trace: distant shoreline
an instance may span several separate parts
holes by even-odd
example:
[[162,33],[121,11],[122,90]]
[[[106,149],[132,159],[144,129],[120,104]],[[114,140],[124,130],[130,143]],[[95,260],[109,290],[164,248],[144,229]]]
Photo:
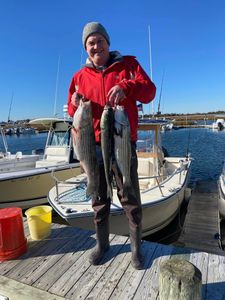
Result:
[[[139,118],[142,119],[150,119],[148,118],[160,119],[165,118],[165,119],[177,122],[192,122],[202,120],[204,121],[209,120],[215,121],[218,118],[224,118],[225,120],[225,112],[219,112],[217,113],[208,113],[188,114],[157,114],[153,115],[145,114],[143,116],[139,114]],[[25,128],[35,128],[31,124],[29,124],[30,119],[25,119],[27,120],[21,120],[6,122],[0,122],[0,127],[5,128],[5,129],[18,127]],[[46,128],[40,125],[35,125],[35,127],[38,131],[47,131]]]
[[[167,119],[179,121],[180,120],[196,120],[194,121],[201,120],[212,120],[212,121],[220,117],[225,119],[225,111],[223,115],[223,113],[219,114],[210,114],[212,113],[204,114],[205,113],[199,114],[176,114],[172,115],[170,114],[166,114],[154,115],[154,119],[155,118],[158,119],[165,118]],[[149,115],[144,115],[143,118],[146,119],[144,118],[148,119],[149,117]],[[150,116],[151,119],[153,116],[151,115]],[[142,116],[138,116],[141,118],[142,118]]]

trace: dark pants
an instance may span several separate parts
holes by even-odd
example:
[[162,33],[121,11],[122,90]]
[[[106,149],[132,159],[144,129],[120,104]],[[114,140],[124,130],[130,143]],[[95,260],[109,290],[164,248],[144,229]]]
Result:
[[[128,193],[128,194],[123,196],[123,185],[122,176],[115,162],[112,167],[112,168],[117,188],[117,194],[123,208],[125,212],[129,222],[129,226],[131,230],[140,227],[142,218],[142,210],[140,198],[140,194],[138,178],[137,170],[138,164],[136,150],[136,143],[132,142],[131,145],[131,151],[132,155],[131,160],[131,168],[130,172],[132,187]],[[92,199],[92,205],[94,212],[94,221],[95,225],[102,225],[108,221],[110,210],[110,205],[111,201],[110,198],[107,198],[107,185],[105,177],[104,165],[102,159],[100,146],[97,146],[97,154],[99,165],[100,181],[99,196],[99,200]]]

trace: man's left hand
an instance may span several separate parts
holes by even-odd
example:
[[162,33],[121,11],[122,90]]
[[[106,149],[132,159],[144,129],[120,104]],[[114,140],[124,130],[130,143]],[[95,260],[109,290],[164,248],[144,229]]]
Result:
[[126,97],[124,92],[122,88],[120,86],[116,85],[115,86],[111,88],[107,95],[108,99],[108,101],[111,105],[112,106],[118,105],[122,100]]

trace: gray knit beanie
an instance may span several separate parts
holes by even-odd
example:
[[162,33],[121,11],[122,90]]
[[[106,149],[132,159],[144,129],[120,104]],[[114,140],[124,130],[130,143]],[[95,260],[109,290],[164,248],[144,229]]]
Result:
[[106,40],[109,46],[110,44],[110,38],[104,26],[97,22],[91,22],[86,24],[83,30],[82,40],[84,48],[86,49],[86,41],[88,37],[92,34],[97,33],[101,34]]

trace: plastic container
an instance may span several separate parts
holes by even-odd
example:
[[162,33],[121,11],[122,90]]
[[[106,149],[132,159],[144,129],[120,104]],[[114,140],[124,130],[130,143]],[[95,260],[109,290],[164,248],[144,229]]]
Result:
[[51,232],[52,216],[52,207],[45,205],[43,206],[39,206],[33,207],[27,210],[26,210],[25,214],[27,217],[28,225],[31,237],[34,240],[41,240],[49,236]]
[[0,261],[10,260],[16,258],[20,256],[27,251],[27,239],[25,238],[24,229],[23,223],[22,212],[21,208],[13,207],[7,208],[0,209]]

